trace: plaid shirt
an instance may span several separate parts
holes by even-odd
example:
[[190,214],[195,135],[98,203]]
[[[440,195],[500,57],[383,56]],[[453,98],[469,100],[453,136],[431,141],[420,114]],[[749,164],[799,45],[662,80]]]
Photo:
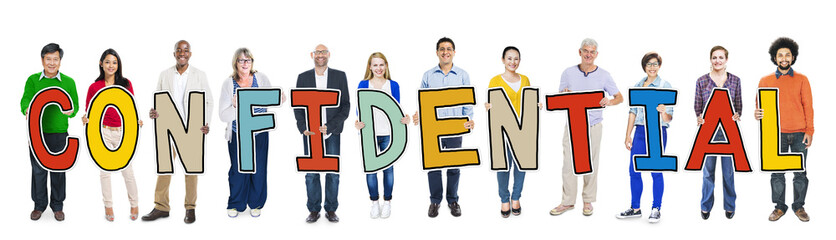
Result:
[[[696,83],[696,88],[694,104],[694,108],[697,118],[702,114],[707,102],[709,99],[714,88],[718,88],[714,81],[710,77],[708,73],[700,77],[699,77]],[[740,114],[742,111],[742,99],[741,95],[740,78],[730,73],[727,73],[727,79],[722,88],[728,89],[731,98],[733,102],[734,112]]]

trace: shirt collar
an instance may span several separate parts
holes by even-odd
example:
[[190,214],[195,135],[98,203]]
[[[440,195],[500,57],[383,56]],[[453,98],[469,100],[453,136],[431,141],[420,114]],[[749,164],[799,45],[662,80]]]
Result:
[[[457,67],[454,65],[453,64],[448,74],[450,73],[457,74]],[[440,67],[440,65],[436,65],[433,69],[434,69],[434,72],[439,72],[443,74],[443,72]]]
[[596,68],[591,71],[587,73],[588,72],[583,71],[583,69],[581,69],[581,65],[579,64],[578,63],[577,68],[578,70],[584,74],[584,77],[589,77],[587,76],[597,71],[600,68],[596,65],[595,67]]
[[776,79],[777,79],[784,75],[789,75],[790,77],[794,77],[794,72],[792,68],[791,67],[787,73],[788,74],[782,74],[780,71],[780,69],[777,69],[775,73]]
[[[660,76],[657,75],[656,77],[651,83],[648,87],[663,87],[665,86],[660,86],[662,80]],[[638,84],[639,87],[644,85],[642,84],[647,80],[647,76],[645,76]]]
[[[45,71],[42,71],[40,76],[39,80],[43,80],[42,79],[46,78]],[[55,78],[60,81],[61,81],[61,72],[59,71],[56,75],[56,77]]]
[[175,74],[179,76],[188,76],[188,75],[190,72],[190,66],[187,66],[186,70],[181,74],[177,70],[176,65],[175,67]]

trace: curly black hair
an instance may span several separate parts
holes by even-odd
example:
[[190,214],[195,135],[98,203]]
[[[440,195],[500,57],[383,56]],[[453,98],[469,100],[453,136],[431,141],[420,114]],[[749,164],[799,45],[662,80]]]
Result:
[[794,65],[797,59],[798,55],[798,50],[799,46],[795,41],[787,37],[782,37],[775,40],[771,45],[769,49],[769,53],[771,57],[771,61],[776,65],[778,65],[776,61],[776,55],[778,50],[783,48],[787,48],[792,52],[793,58],[791,65]]

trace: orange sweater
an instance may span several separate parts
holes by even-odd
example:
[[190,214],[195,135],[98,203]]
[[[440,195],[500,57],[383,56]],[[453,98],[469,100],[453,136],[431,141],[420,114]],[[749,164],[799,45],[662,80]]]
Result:
[[780,124],[782,133],[788,133],[803,132],[812,136],[814,132],[813,109],[813,105],[811,89],[809,82],[806,76],[795,71],[793,76],[785,75],[780,76],[780,78],[776,78],[774,72],[760,79],[758,87],[770,87],[779,89]]

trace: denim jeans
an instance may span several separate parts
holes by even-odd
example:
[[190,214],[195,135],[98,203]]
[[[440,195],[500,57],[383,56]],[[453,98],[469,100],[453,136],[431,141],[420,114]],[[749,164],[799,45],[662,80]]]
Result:
[[[720,158],[722,167],[724,202],[724,210],[732,212],[735,211],[735,205],[736,195],[734,183],[734,165],[730,156],[724,156],[720,157],[710,156],[705,159],[703,171],[703,182],[702,189],[701,210],[703,211],[710,212],[713,207],[714,201],[715,171],[717,158]],[[718,132],[714,137],[714,141],[726,141],[724,135]]]
[[[63,211],[63,202],[66,196],[66,177],[65,172],[50,172],[41,167],[30,149],[30,162],[32,169],[31,176],[31,197],[34,203],[34,210],[44,211],[48,205],[54,211]],[[43,140],[46,146],[49,151],[58,152],[65,148],[67,133],[43,133]],[[47,175],[50,179],[51,197],[47,197]]]
[[[640,202],[643,189],[643,183],[641,173],[634,171],[634,167],[633,156],[646,154],[646,139],[645,126],[641,125],[635,125],[635,132],[632,145],[630,159],[629,158],[630,165],[629,170],[631,190],[631,208],[636,209],[640,209]],[[651,174],[653,181],[653,197],[652,208],[660,209],[664,188],[664,180],[661,172],[652,172]],[[662,136],[663,146],[666,146],[667,138],[667,127],[662,127]]]
[[[319,173],[307,173],[305,177],[306,182],[307,200],[307,207],[310,212],[319,212],[323,206],[321,206],[322,200],[322,190]],[[324,207],[326,211],[337,211],[338,203],[339,174],[333,173],[326,173],[325,182],[325,200]],[[340,155],[340,134],[333,134],[325,140],[324,148],[327,155]],[[309,154],[308,146],[304,144],[304,151],[306,155]],[[306,143],[303,138],[303,142]]]
[[[393,170],[393,166],[390,166],[383,171],[384,198],[384,200],[388,201],[392,199],[392,192],[394,180]],[[378,183],[377,173],[366,174],[367,184],[371,200],[375,201],[379,200],[379,196]],[[382,151],[388,147],[390,142],[390,136],[377,136],[378,151]]]
[[267,132],[257,133],[255,137],[254,147],[256,151],[255,158],[255,173],[240,173],[238,170],[238,144],[237,137],[233,136],[228,143],[228,148],[231,164],[228,174],[228,178],[230,193],[228,200],[227,209],[235,209],[239,211],[244,211],[248,205],[250,209],[261,209],[265,205],[267,194],[267,165],[269,141],[269,136]]
[[[509,196],[511,200],[517,201],[520,199],[524,181],[525,179],[525,172],[521,172],[516,164],[516,162],[509,145],[506,142],[506,158],[509,166],[509,170],[505,171],[500,171],[496,172],[498,185],[498,191],[500,199],[502,203],[509,203]],[[513,194],[509,192],[508,188],[511,172],[513,170],[514,179],[513,190]]]
[[[430,192],[430,197],[431,203],[441,204],[442,194],[444,191],[441,170],[434,170],[427,173]],[[447,185],[446,198],[448,203],[458,202],[458,197],[457,192],[460,175],[460,170],[456,168],[446,169],[447,181]],[[460,148],[462,144],[462,138],[460,137],[441,138],[441,146],[443,149]]]
[[[806,162],[807,151],[806,144],[802,142],[804,135],[803,131],[796,133],[780,133],[781,140],[780,147],[780,152],[789,152],[802,153],[804,159]],[[771,176],[772,202],[776,204],[775,208],[786,212],[788,207],[785,203],[785,194],[786,186],[785,173],[772,173]],[[801,172],[794,172],[793,183],[793,201],[792,208],[794,212],[803,207],[806,196],[808,184],[808,180],[806,171]]]

